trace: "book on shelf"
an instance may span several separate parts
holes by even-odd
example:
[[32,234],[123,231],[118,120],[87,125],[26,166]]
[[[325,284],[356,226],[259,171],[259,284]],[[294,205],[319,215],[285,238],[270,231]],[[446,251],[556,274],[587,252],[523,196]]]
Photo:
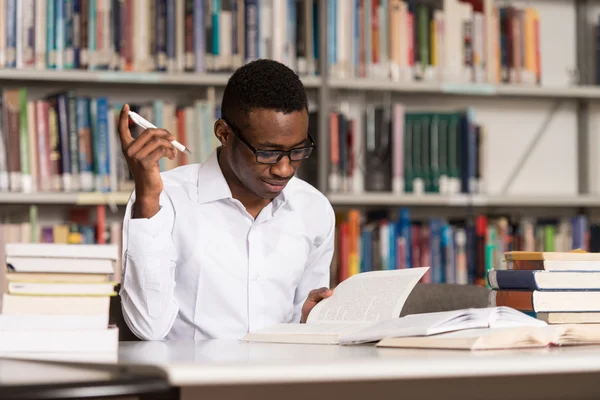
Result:
[[399,317],[402,307],[415,285],[427,268],[416,268],[399,271],[382,271],[362,273],[353,276],[340,284],[334,291],[332,296],[319,302],[310,313],[305,324],[279,324],[249,333],[241,340],[253,342],[332,344],[347,345],[376,342],[388,337],[424,336],[435,335],[445,332],[478,328],[493,328],[523,326],[543,326],[547,323],[505,307],[461,310],[433,313],[417,314]]
[[486,192],[485,177],[486,150],[485,127],[477,123],[474,108],[451,110],[410,110],[404,103],[368,104],[364,109],[343,100],[338,109],[329,114],[330,155],[329,160],[329,190],[333,193],[387,193],[397,195],[417,195],[432,194],[447,195],[466,194],[482,194]]
[[110,298],[116,295],[113,278],[118,257],[118,245],[79,245],[36,243],[9,243],[4,246],[6,281],[2,288],[0,323],[0,353],[29,352],[112,352],[118,348],[118,328],[109,325]]
[[358,78],[371,78],[403,82],[441,82],[461,84],[508,84],[540,85],[542,81],[542,70],[540,20],[538,8],[528,5],[496,4],[491,0],[446,0],[438,2],[413,2],[401,0],[359,0],[355,1],[327,0],[327,33],[328,71],[333,78],[345,79]]
[[504,254],[516,251],[527,252],[540,251],[554,255],[558,252],[566,252],[579,248],[591,253],[600,251],[600,233],[598,225],[583,215],[555,218],[512,217],[479,213],[465,217],[418,217],[408,206],[396,209],[380,210],[362,210],[353,208],[336,211],[336,241],[331,269],[331,283],[332,287],[356,273],[378,270],[400,269],[430,266],[420,281],[426,283],[443,283],[489,285],[487,271],[496,270],[499,275],[510,266],[504,260]]
[[0,30],[6,33],[6,51],[0,53],[0,68],[35,69],[181,73],[219,73],[230,72],[245,63],[260,58],[271,58],[284,63],[301,75],[316,75],[319,71],[319,6],[317,0],[292,0],[268,2],[253,0],[225,0],[217,2],[192,0],[166,0],[138,1],[134,0],[80,1],[22,0],[6,2],[7,7],[0,20]]
[[508,306],[537,316],[541,319],[552,324],[587,323],[600,323],[600,277],[600,253],[583,251],[581,248],[571,251],[510,251],[504,253],[505,269],[490,269],[487,273],[491,288],[489,304],[493,306]]

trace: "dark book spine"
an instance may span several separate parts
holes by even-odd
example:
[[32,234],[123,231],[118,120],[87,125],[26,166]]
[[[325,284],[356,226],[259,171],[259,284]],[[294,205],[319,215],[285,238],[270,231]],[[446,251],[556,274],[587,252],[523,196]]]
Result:
[[67,103],[68,107],[67,112],[69,146],[69,157],[73,186],[74,190],[79,190],[79,173],[80,169],[79,162],[79,138],[77,128],[77,112],[75,91],[71,90],[67,93]]
[[245,40],[245,58],[247,62],[258,59],[258,53],[260,36],[259,33],[259,7],[258,0],[246,0],[245,7],[245,27],[246,31]]
[[538,290],[535,277],[536,271],[518,270],[490,270],[488,273],[488,280],[489,284],[492,289],[513,289],[534,290]]
[[89,19],[90,15],[89,6],[89,0],[79,0],[80,10],[80,17],[79,40],[79,61],[78,68],[83,69],[87,69],[89,60],[89,43]]
[[155,0],[156,4],[156,9],[155,18],[156,16],[155,28],[156,28],[154,33],[156,37],[155,42],[155,49],[154,49],[156,60],[157,71],[166,71],[167,69],[167,28],[167,5],[166,0]]
[[[195,70],[194,37],[194,0],[185,0],[185,9],[184,22],[185,32],[184,36],[185,46],[185,71],[190,72],[196,71]],[[235,23],[234,26],[232,29],[235,29]]]

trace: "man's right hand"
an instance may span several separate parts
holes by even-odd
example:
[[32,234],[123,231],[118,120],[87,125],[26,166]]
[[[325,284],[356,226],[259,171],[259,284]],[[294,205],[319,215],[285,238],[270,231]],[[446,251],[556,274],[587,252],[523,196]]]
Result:
[[163,184],[160,173],[159,161],[163,156],[172,159],[176,156],[176,150],[170,142],[175,139],[169,132],[163,129],[146,129],[138,138],[134,139],[129,129],[129,107],[126,103],[121,110],[118,129],[123,153],[134,179],[136,200],[134,207],[134,218],[152,218],[159,210],[159,198],[163,188]]

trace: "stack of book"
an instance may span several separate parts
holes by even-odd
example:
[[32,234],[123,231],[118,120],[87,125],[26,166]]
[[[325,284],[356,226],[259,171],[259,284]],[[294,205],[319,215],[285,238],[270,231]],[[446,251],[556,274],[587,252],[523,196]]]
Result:
[[491,289],[490,306],[507,306],[530,314],[551,324],[596,323],[600,323],[600,253],[595,253],[576,250],[569,252],[539,252],[513,251],[504,253],[504,269],[493,269],[488,272],[488,279]]
[[33,243],[10,243],[5,245],[6,273],[3,288],[0,318],[0,352],[115,352],[118,347],[118,329],[109,327],[109,316],[110,298],[115,295],[113,276],[119,248],[115,245],[84,245]]

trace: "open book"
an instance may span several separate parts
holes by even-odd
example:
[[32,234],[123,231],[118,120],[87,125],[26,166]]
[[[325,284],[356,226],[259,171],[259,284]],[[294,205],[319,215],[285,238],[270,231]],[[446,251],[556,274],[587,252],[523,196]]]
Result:
[[473,329],[442,334],[426,337],[392,337],[386,338],[377,343],[377,347],[414,348],[447,349],[452,350],[494,350],[524,348],[535,348],[551,346],[581,345],[588,344],[600,344],[600,324],[582,324],[580,325],[555,325],[482,329]]
[[362,328],[346,333],[339,338],[339,344],[351,344],[378,341],[387,338],[425,336],[436,335],[441,333],[482,328],[501,329],[515,327],[538,327],[547,326],[546,322],[537,319],[514,309],[506,307],[488,307],[490,308],[470,309],[409,315],[399,318],[381,321],[367,325]]
[[330,298],[323,300],[311,311],[306,324],[280,324],[247,334],[242,340],[247,341],[291,343],[337,344],[346,345],[379,341],[385,338],[409,337],[435,335],[441,333],[477,328],[542,327],[548,325],[542,321],[510,308],[504,307],[495,307],[410,315],[399,318],[401,310],[409,294],[427,268],[368,272],[355,275],[341,283]]
[[367,326],[378,321],[397,319],[410,293],[429,267],[397,270],[387,270],[367,272],[356,274],[343,281],[335,288],[332,296],[319,302],[310,313],[305,324],[293,323],[289,324],[280,324],[260,330],[248,333],[242,340],[247,341],[294,343],[338,344],[340,338],[345,334]]

